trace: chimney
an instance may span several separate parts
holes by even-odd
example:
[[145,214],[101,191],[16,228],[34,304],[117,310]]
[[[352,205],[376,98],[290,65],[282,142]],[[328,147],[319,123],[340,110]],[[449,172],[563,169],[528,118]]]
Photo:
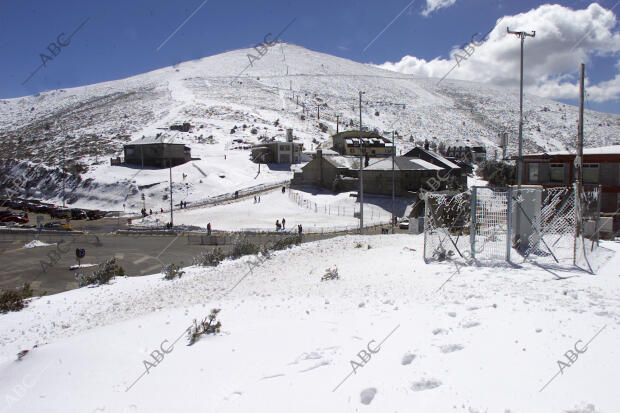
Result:
[[287,142],[293,142],[293,130],[292,128],[288,128],[286,131]]

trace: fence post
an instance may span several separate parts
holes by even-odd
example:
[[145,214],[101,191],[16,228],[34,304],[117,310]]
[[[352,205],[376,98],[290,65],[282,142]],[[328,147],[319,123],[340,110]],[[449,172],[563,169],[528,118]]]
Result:
[[472,187],[471,204],[470,208],[471,210],[471,220],[470,237],[470,241],[471,255],[472,259],[476,259],[475,252],[475,246],[476,224],[476,214],[477,192],[477,187]]
[[[598,185],[597,199],[597,213],[596,217],[595,228],[597,229],[595,234],[597,247],[599,246],[600,236],[600,223],[601,207],[602,189],[602,185]],[[612,222],[612,231],[613,229],[613,220]]]
[[507,214],[507,233],[506,238],[507,236],[506,243],[506,262],[510,262],[511,249],[512,245],[512,217],[513,195],[513,190],[512,186],[509,186],[508,191]]

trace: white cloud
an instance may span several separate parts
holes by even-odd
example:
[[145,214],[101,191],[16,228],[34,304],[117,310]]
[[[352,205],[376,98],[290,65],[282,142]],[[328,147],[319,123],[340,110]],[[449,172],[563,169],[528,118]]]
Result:
[[439,9],[449,7],[455,4],[456,0],[426,0],[426,9],[422,11],[422,15],[427,16],[434,11],[439,10]]
[[[436,58],[428,61],[414,56],[406,56],[397,62],[386,62],[379,67],[399,72],[440,79],[454,67],[446,79],[461,79],[510,86],[519,86],[520,42],[517,36],[505,33],[508,26],[512,30],[536,31],[536,37],[525,39],[525,85],[528,92],[551,98],[578,98],[578,74],[580,62],[586,63],[586,75],[591,56],[618,56],[620,52],[620,34],[612,32],[617,22],[613,12],[593,3],[587,9],[575,10],[559,5],[545,5],[518,15],[504,17],[483,41],[478,34],[469,39],[459,39],[459,44],[468,43],[467,51],[455,47],[450,53],[450,59]],[[619,72],[614,79],[587,86],[589,99],[598,102],[620,99],[620,63],[616,66]],[[429,3],[439,4],[445,0],[429,0]],[[486,32],[483,27],[477,29],[481,32]]]

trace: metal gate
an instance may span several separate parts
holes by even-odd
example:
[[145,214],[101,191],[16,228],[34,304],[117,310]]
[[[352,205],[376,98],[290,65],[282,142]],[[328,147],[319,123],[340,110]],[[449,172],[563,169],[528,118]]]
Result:
[[472,204],[476,206],[472,209],[472,223],[471,248],[472,258],[479,260],[509,260],[511,242],[510,238],[511,210],[510,206],[511,198],[511,191],[506,188],[472,187]]

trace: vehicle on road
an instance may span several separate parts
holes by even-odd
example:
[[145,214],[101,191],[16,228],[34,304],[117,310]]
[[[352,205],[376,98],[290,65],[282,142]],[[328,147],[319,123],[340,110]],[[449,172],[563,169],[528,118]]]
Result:
[[48,222],[43,225],[43,228],[48,229],[59,230],[63,229],[63,223],[61,222]]
[[402,229],[408,229],[409,227],[409,219],[403,219],[399,224],[399,228]]

